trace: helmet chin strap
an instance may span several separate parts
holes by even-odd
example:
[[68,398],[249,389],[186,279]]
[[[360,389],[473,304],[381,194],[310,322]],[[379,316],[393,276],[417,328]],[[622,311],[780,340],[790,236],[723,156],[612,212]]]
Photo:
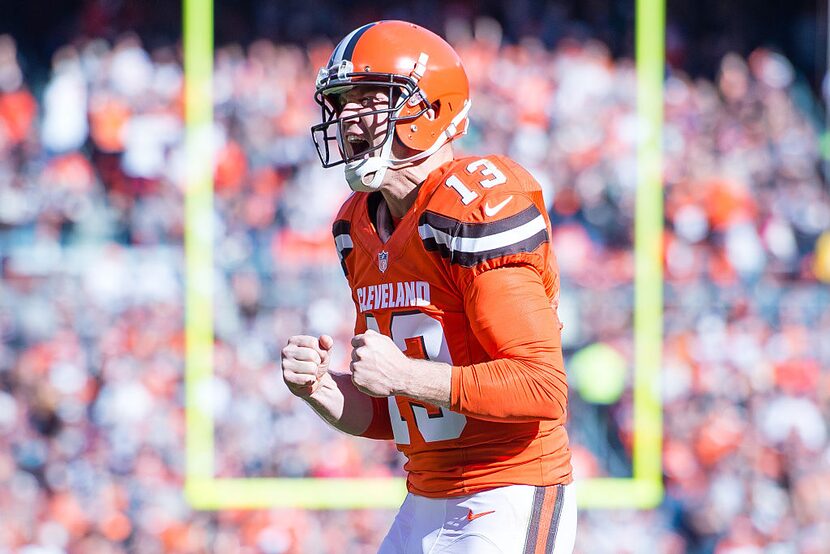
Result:
[[371,192],[377,190],[381,185],[387,169],[391,166],[389,157],[393,140],[391,136],[383,145],[378,156],[370,157],[345,164],[345,173],[346,179],[351,189],[358,192]]
[[429,148],[410,157],[399,160],[390,159],[391,149],[393,141],[391,134],[384,144],[378,156],[358,160],[345,164],[345,177],[352,190],[359,192],[371,192],[377,190],[382,185],[385,174],[388,168],[401,168],[409,166],[414,162],[425,158],[433,154],[456,134],[458,127],[466,117],[469,111],[471,104],[470,100],[466,100],[464,106],[452,120],[445,130]]

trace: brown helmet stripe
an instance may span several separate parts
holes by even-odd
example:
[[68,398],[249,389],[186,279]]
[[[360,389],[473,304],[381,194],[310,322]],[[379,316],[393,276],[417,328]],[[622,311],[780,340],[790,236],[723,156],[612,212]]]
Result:
[[329,67],[339,64],[342,60],[351,60],[355,48],[359,40],[367,30],[377,24],[377,22],[373,22],[365,25],[353,31],[340,42],[333,52],[328,64]]

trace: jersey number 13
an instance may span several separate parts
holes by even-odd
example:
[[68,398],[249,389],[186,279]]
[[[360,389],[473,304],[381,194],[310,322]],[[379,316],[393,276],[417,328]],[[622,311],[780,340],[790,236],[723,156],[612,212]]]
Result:
[[[434,442],[459,438],[466,424],[466,416],[447,409],[391,396],[388,397],[390,417],[395,443],[402,445],[411,445],[410,431],[406,420],[401,414],[401,409],[410,409],[414,419],[415,425],[424,442]],[[420,311],[408,311],[392,313],[389,333],[386,333],[407,356],[452,364],[442,326],[439,321]],[[382,333],[375,317],[371,314],[366,314],[367,328]]]

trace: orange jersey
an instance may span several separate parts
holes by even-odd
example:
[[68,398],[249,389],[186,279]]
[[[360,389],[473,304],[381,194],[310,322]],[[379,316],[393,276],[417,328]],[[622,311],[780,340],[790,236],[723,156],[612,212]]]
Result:
[[452,366],[451,410],[400,396],[373,400],[374,415],[364,437],[393,440],[408,459],[405,467],[409,492],[434,498],[463,495],[510,484],[547,485],[571,482],[570,453],[565,429],[567,392],[556,311],[559,282],[554,256],[550,248],[550,225],[538,183],[523,169],[507,157],[456,159],[433,172],[419,189],[416,200],[385,243],[381,241],[369,215],[369,193],[354,193],[344,204],[333,226],[335,241],[357,310],[356,334],[370,328],[389,336],[410,357],[444,362]]

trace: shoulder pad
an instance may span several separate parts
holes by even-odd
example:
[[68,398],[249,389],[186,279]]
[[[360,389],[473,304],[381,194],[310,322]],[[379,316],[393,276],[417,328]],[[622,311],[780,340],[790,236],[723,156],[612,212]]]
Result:
[[354,246],[351,236],[351,223],[358,198],[358,193],[352,193],[344,202],[339,211],[332,226],[332,232],[337,252],[344,274],[348,275],[346,260],[347,256],[351,253]]
[[[530,203],[538,203],[544,206],[540,187],[530,174],[520,166],[508,158],[501,156],[489,156],[480,158],[472,157],[456,160],[451,168],[444,176],[424,209],[463,221],[490,221],[514,214]],[[524,197],[526,201],[512,202],[511,198]]]
[[348,195],[339,209],[334,221],[341,220],[350,220],[361,194],[353,191]]
[[438,251],[452,263],[471,268],[482,262],[521,253],[533,252],[542,244],[549,241],[548,221],[540,188],[533,178],[515,162],[499,155],[483,158],[469,158],[458,160],[436,188],[419,219],[419,234],[427,250]]

